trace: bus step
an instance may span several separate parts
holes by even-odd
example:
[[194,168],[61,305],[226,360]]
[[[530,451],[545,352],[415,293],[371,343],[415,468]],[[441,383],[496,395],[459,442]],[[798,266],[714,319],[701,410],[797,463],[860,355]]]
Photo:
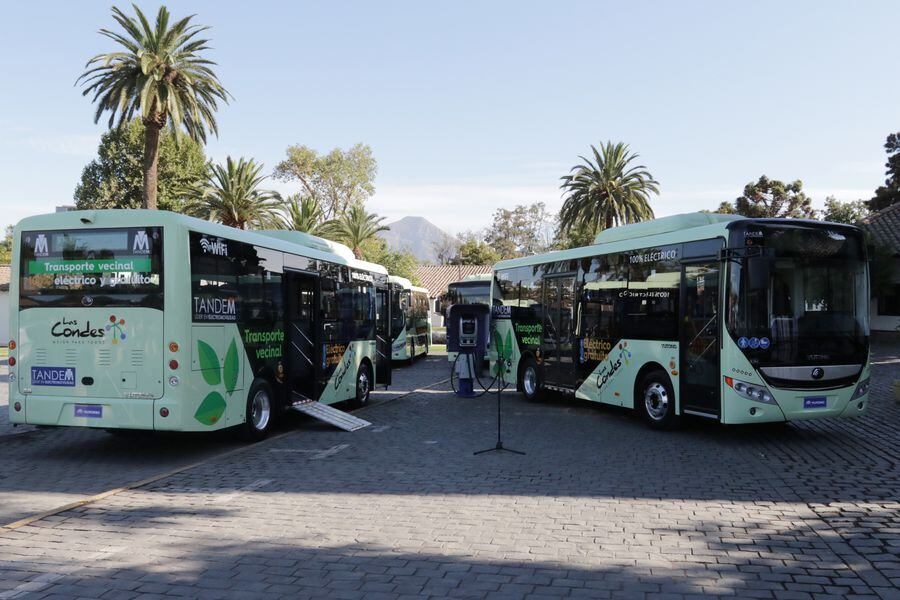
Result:
[[370,422],[334,408],[330,406],[316,402],[297,402],[291,405],[292,409],[308,415],[346,431],[355,431],[371,425]]

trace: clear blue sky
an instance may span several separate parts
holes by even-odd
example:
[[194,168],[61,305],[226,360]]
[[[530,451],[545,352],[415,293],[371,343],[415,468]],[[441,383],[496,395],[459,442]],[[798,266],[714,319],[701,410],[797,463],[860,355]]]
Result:
[[[658,216],[715,206],[738,195],[744,183],[763,174],[782,179],[801,179],[819,206],[830,193],[841,199],[868,198],[884,177],[884,137],[900,128],[900,83],[897,44],[900,2],[263,2],[176,2],[168,5],[177,17],[193,11],[210,32],[221,81],[236,99],[219,113],[220,138],[209,143],[208,154],[222,160],[227,154],[255,157],[272,169],[290,144],[302,143],[324,151],[362,141],[371,145],[380,166],[372,209],[391,218],[421,214],[451,232],[487,226],[494,208],[544,199],[552,210],[559,207],[558,179],[592,143],[608,140],[628,142],[661,183],[661,196],[653,202]],[[102,126],[92,124],[93,107],[73,84],[88,57],[111,47],[95,30],[113,25],[108,2],[16,2],[5,5],[0,51],[3,70],[0,116],[0,226],[68,202],[84,165],[94,156]],[[154,13],[159,4],[140,2],[145,11]]]

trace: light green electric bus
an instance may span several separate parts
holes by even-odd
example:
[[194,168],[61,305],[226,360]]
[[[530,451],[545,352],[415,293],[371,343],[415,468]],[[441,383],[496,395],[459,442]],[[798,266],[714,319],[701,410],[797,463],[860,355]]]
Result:
[[855,227],[833,223],[787,219],[749,219],[736,216],[699,213],[669,217],[602,231],[591,246],[499,262],[494,268],[492,360],[502,359],[523,395],[534,398],[544,390],[554,390],[583,399],[636,409],[653,428],[673,428],[682,415],[695,415],[728,424],[781,421],[860,415],[866,411],[869,383],[868,267],[862,233]]
[[392,339],[392,359],[396,361],[414,361],[417,356],[428,356],[431,340],[430,302],[427,288],[413,286],[409,279],[397,276],[390,276],[389,281],[391,285],[392,311],[391,333]]
[[350,401],[365,403],[375,382],[390,383],[390,307],[387,271],[381,266],[356,260],[349,248],[320,238],[292,231],[243,231],[165,211],[105,210],[69,212],[26,218],[15,227],[11,298],[9,415],[12,422],[44,425],[204,432],[238,425],[250,440],[264,437],[279,412],[297,403]]

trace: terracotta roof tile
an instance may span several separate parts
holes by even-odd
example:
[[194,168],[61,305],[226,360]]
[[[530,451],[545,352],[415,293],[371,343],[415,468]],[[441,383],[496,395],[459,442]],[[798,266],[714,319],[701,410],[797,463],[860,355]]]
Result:
[[418,285],[429,290],[429,296],[433,298],[447,291],[448,284],[461,280],[470,275],[490,273],[492,268],[490,265],[447,265],[443,266],[429,265],[419,265],[415,270],[415,275],[418,281]]
[[860,226],[868,230],[875,239],[881,244],[890,250],[896,255],[900,255],[900,202],[887,207],[868,216],[860,221]]

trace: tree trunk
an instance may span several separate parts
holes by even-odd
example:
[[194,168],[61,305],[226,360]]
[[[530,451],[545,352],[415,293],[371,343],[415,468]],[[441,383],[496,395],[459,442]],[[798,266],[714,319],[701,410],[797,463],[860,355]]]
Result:
[[608,212],[606,216],[606,220],[605,229],[609,229],[613,227],[613,216],[611,212]]
[[158,168],[158,159],[159,143],[161,127],[151,120],[145,120],[145,133],[143,167],[144,184],[143,191],[142,208],[156,210],[157,206]]

